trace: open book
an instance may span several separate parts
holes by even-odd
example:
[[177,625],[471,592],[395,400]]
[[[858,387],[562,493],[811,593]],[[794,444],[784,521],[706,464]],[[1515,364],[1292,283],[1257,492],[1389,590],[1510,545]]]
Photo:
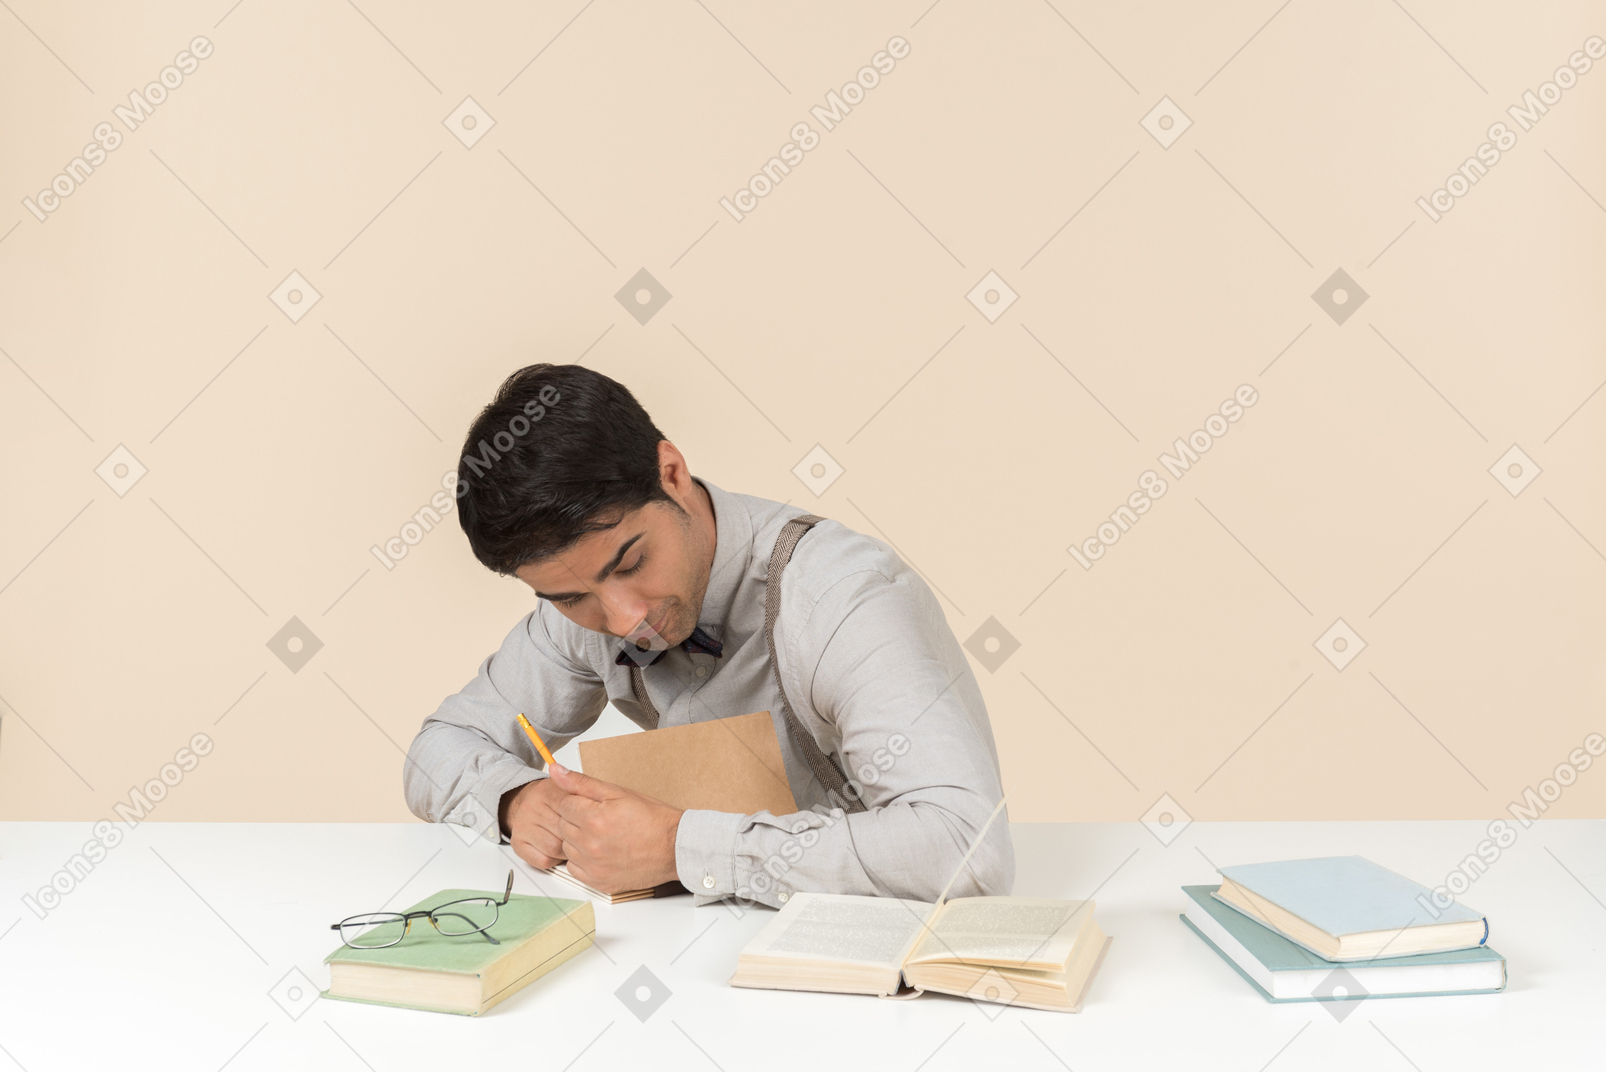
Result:
[[870,994],[892,998],[905,984],[917,994],[929,990],[1005,1004],[1076,1013],[1110,943],[1093,918],[1094,902],[1010,897],[947,898],[947,893],[1005,804],[1000,800],[934,903],[902,899],[800,892],[792,895],[778,914],[743,950],[731,986]]
[[739,986],[894,996],[902,985],[1018,1006],[1077,1012],[1109,942],[1093,917],[1094,902],[1002,897],[961,898],[934,905],[919,901],[801,892],[793,895],[781,911],[742,952],[730,984]]

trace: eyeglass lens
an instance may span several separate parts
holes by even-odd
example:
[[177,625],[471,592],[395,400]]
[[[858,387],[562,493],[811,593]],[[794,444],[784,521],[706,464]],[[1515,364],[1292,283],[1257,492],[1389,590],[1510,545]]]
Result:
[[346,945],[356,948],[378,948],[398,943],[406,931],[404,917],[395,913],[373,913],[351,917],[340,924],[340,937]]

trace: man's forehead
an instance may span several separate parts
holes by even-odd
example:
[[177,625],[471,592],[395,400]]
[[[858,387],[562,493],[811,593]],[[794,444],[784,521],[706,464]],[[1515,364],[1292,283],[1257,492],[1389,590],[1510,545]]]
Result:
[[577,570],[583,571],[586,584],[594,581],[593,572],[621,554],[621,550],[634,545],[645,532],[646,518],[642,510],[638,508],[612,518],[604,518],[590,523],[598,527],[564,550],[523,565],[516,572],[518,576],[541,591],[561,592],[565,581],[575,580]]

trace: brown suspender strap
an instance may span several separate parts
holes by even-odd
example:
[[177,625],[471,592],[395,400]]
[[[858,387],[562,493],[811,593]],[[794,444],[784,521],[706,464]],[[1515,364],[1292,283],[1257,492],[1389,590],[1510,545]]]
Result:
[[[784,715],[792,738],[802,752],[811,770],[827,790],[828,798],[845,802],[845,811],[862,812],[867,809],[859,797],[849,799],[844,790],[848,781],[834,760],[821,749],[802,724],[789,702],[782,682],[774,637],[774,626],[780,614],[782,573],[801,537],[823,517],[807,514],[788,520],[779,534],[768,565],[764,632]],[[661,718],[648,695],[641,666],[632,665],[630,672],[633,696],[642,714],[632,719],[644,729],[656,729]]]
[[642,712],[640,716],[630,716],[635,723],[645,730],[656,729],[661,718],[648,694],[644,680],[642,668],[632,662],[630,673],[633,695]]
[[784,689],[774,636],[774,627],[780,613],[782,573],[801,537],[816,523],[824,519],[819,515],[805,514],[790,520],[782,527],[768,564],[765,619],[765,634],[773,671],[785,718],[794,741],[803,753],[811,769],[827,791],[828,799],[845,801],[845,811],[862,812],[866,810],[864,803],[857,795],[850,800],[844,792],[847,780],[833,759],[823,752],[803,725],[790,704]]

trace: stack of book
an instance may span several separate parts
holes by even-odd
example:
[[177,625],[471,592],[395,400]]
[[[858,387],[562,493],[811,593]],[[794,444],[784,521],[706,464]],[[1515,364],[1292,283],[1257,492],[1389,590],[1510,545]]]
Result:
[[1190,902],[1180,919],[1269,1001],[1353,1001],[1370,997],[1498,992],[1506,986],[1505,958],[1488,946],[1489,922],[1480,912],[1454,902],[1441,909],[1425,887],[1361,857],[1348,856],[1243,865],[1220,869],[1222,884],[1182,887]]

